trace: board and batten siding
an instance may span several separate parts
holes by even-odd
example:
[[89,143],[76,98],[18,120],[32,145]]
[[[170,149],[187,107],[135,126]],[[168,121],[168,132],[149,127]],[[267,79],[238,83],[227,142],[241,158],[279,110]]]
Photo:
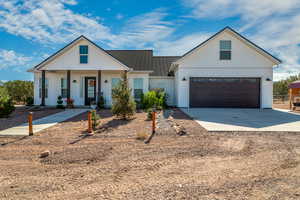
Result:
[[156,76],[150,76],[149,79],[149,86],[150,91],[152,89],[159,88],[163,88],[167,95],[167,105],[172,106],[176,105],[175,104],[175,98],[174,81],[174,77],[166,77],[160,76],[154,77]]
[[[208,42],[202,47],[195,50],[180,61],[178,61],[178,67],[175,72],[176,79],[175,83],[177,104],[178,107],[189,107],[189,81],[190,77],[242,77],[261,78],[261,108],[272,108],[273,88],[273,69],[274,63],[264,56],[259,53],[231,34],[225,32],[222,33],[212,40]],[[232,43],[232,47],[231,60],[220,60],[219,55],[220,47],[219,49],[220,40],[230,40]],[[267,81],[268,78],[272,81]]]
[[[84,79],[86,77],[96,77],[96,83],[98,79],[98,71],[71,71],[71,98],[74,99],[74,105],[78,106],[82,106],[85,102],[84,93],[85,86]],[[56,72],[46,71],[46,78],[48,81],[48,98],[45,98],[45,104],[48,106],[55,106],[57,103],[57,97],[61,95],[61,78],[66,78],[68,72],[64,71],[54,71]],[[111,84],[112,78],[121,78],[123,71],[102,71],[101,76],[101,90],[103,94],[105,102],[105,107],[110,107],[112,103],[111,93],[112,89]],[[128,73],[128,77],[129,87],[133,89],[133,78],[143,78],[143,91],[144,93],[148,92],[149,84],[149,77],[148,73]],[[34,72],[34,104],[38,106],[41,102],[41,98],[39,96],[39,78],[41,78],[41,72]],[[96,94],[98,90],[96,87]]]

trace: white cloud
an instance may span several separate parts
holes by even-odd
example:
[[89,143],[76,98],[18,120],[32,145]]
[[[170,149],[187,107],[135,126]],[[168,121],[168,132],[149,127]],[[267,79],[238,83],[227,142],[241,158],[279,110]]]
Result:
[[119,13],[116,15],[116,19],[120,20],[124,18],[125,17],[121,14]]
[[300,59],[300,9],[300,0],[253,0],[249,1],[239,0],[212,0],[208,1],[204,0],[182,0],[184,5],[192,9],[192,13],[189,17],[200,19],[202,18],[223,19],[233,17],[240,17],[240,27],[239,31],[243,33],[248,33],[247,36],[256,43],[282,59],[283,63],[275,71],[274,76],[274,80],[278,80],[290,75],[299,73],[300,67],[299,63]]
[[90,17],[75,13],[71,10],[66,8],[65,5],[74,5],[78,3],[74,0],[12,0],[10,1],[0,1],[0,28],[1,28],[10,33],[43,43],[61,43],[69,41],[82,34],[83,34],[95,40],[102,41],[111,39],[111,34],[109,28],[100,23],[99,19]]
[[32,60],[32,58],[30,57],[25,56],[22,54],[16,53],[15,51],[11,50],[0,49],[0,70],[5,68],[12,67],[13,70],[16,71],[20,71],[25,68],[27,67],[28,69],[28,62]]
[[212,35],[213,34],[198,32],[200,33],[189,34],[191,35],[184,36],[175,40],[163,41],[159,41],[154,43],[154,50],[157,50],[158,55],[175,56],[180,56],[184,54],[204,41]]
[[171,36],[175,29],[175,24],[172,23],[166,20],[165,19],[168,14],[164,9],[157,9],[153,11],[132,18],[128,20],[124,26],[122,31],[118,34],[114,35],[114,38],[109,43],[110,46],[114,48],[120,48],[120,47],[124,48],[128,47],[143,48],[152,47],[153,42],[160,41],[166,39]]

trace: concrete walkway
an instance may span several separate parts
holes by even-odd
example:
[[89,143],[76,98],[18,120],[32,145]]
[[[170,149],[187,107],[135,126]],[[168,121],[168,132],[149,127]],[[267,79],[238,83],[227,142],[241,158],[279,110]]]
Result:
[[246,109],[214,108],[192,108],[188,109],[181,109],[190,116],[204,128],[209,131],[265,131],[278,132],[276,131],[285,132],[300,132],[300,115],[296,113],[288,112],[287,110],[277,109]]
[[[50,127],[55,125],[60,122],[64,121],[82,113],[83,113],[89,110],[87,109],[67,109],[67,110],[42,118],[33,121],[33,132],[34,134],[42,130]],[[10,128],[0,131],[0,136],[27,136],[29,135],[28,130],[28,123],[25,123],[18,126]]]

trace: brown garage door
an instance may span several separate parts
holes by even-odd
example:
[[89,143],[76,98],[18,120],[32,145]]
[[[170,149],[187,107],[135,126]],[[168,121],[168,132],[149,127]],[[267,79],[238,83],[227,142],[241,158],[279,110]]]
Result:
[[224,107],[247,108],[260,108],[260,78],[210,78],[194,77],[190,77],[190,107]]

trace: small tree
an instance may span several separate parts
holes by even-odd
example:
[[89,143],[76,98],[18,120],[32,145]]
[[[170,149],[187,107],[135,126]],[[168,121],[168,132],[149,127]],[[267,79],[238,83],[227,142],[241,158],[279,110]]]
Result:
[[114,115],[123,119],[127,119],[134,115],[136,110],[136,105],[131,94],[131,90],[128,86],[127,73],[125,72],[122,78],[122,79],[116,87],[112,89],[112,94],[113,100],[112,111]]

